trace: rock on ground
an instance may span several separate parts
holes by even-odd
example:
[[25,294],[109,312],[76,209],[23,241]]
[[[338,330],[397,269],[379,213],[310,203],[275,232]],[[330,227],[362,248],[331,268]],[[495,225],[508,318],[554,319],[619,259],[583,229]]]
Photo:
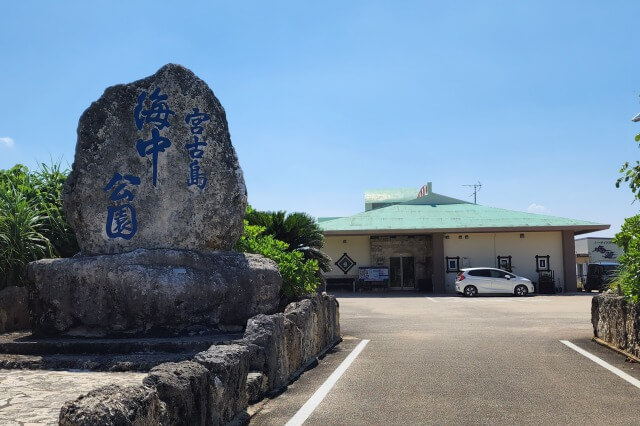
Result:
[[178,363],[166,363],[153,368],[143,382],[146,385],[156,389],[159,397],[166,404],[170,425],[202,425],[207,424],[208,412],[212,408],[209,403],[211,380],[210,372],[200,364],[190,361],[186,361]]
[[64,426],[85,426],[104,425],[123,426],[127,425],[146,426],[169,425],[165,404],[159,400],[156,390],[145,386],[130,386],[108,385],[92,391],[71,402],[67,402],[60,410],[59,425]]

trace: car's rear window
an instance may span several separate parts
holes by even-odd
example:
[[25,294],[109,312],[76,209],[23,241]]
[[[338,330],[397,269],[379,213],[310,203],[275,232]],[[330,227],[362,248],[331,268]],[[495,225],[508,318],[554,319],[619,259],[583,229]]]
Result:
[[490,277],[490,271],[487,269],[477,269],[479,270],[474,270],[468,271],[468,275],[480,277]]

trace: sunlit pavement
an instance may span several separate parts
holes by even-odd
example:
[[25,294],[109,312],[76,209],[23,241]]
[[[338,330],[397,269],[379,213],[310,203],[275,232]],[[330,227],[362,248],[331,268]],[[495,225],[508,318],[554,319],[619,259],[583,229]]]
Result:
[[388,293],[371,294],[336,293],[339,298],[342,330],[345,340],[314,369],[307,372],[283,394],[260,405],[251,423],[281,425],[289,421],[363,338],[370,341],[311,414],[304,424],[636,424],[640,415],[640,390],[560,342],[568,340],[636,378],[640,378],[640,365],[626,362],[623,357],[591,342],[590,304],[592,295],[583,294],[554,296],[464,298],[450,295],[440,296]]

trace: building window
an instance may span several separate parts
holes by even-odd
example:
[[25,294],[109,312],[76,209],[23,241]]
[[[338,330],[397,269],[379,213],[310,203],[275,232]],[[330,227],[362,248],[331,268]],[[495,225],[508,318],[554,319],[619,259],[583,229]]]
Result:
[[446,272],[448,273],[455,272],[459,272],[459,262],[460,258],[458,257],[446,257]]
[[550,271],[550,256],[548,255],[537,255],[535,256],[536,260],[536,272],[546,271]]
[[497,256],[497,258],[498,268],[510,272],[512,272],[512,266],[511,259],[512,261],[512,256],[508,255],[510,256]]

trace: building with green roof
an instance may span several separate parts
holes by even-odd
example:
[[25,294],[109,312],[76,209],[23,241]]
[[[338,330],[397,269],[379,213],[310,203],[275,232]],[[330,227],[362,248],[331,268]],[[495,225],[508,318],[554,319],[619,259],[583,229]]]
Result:
[[365,211],[348,217],[318,218],[319,224],[325,234],[325,250],[335,261],[334,270],[326,275],[328,282],[354,281],[371,270],[389,274],[388,285],[391,289],[434,291],[438,293],[454,291],[455,276],[462,267],[500,267],[537,282],[542,274],[553,277],[559,291],[576,291],[575,254],[574,235],[609,229],[609,225],[573,219],[515,211],[479,205],[432,192],[431,182],[421,189],[405,188],[370,190],[365,191]]

